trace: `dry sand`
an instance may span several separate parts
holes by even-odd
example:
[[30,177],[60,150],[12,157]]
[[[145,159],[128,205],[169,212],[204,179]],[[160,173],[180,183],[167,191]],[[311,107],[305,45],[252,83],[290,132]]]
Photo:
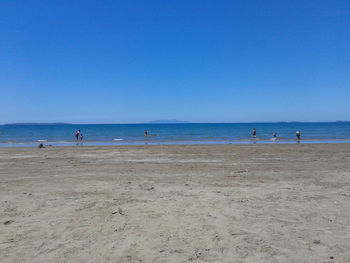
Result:
[[215,145],[179,146],[74,147],[37,149],[33,148],[0,149],[0,263],[46,262],[146,262],[322,262],[350,262],[350,144],[324,144],[320,145]]

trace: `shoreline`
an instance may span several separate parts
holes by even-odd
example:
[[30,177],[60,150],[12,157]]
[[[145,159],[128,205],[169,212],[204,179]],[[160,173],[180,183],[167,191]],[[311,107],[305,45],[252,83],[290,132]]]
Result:
[[30,148],[37,147],[41,143],[46,147],[75,147],[79,146],[83,147],[106,146],[131,146],[154,145],[219,145],[249,145],[253,144],[260,145],[282,145],[305,144],[350,144],[350,139],[303,139],[301,140],[279,140],[275,141],[271,140],[247,140],[225,141],[196,141],[174,142],[139,142],[126,142],[120,141],[116,142],[110,141],[93,141],[73,142],[75,141],[67,142],[53,142],[40,140],[36,142],[10,143],[0,143],[0,148],[21,148],[26,147]]

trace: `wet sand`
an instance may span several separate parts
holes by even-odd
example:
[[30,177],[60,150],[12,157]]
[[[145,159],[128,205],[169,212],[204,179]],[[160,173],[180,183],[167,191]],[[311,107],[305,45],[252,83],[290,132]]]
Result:
[[332,144],[302,145],[220,145],[91,147],[31,148],[0,148],[0,262],[146,262],[350,262],[350,144]]

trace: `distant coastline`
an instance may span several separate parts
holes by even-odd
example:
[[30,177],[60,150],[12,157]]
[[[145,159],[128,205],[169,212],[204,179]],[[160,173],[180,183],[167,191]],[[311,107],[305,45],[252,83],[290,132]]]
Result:
[[6,123],[2,125],[15,126],[30,125],[74,125],[71,123],[55,122],[53,123]]
[[57,125],[131,125],[138,124],[136,125],[145,124],[201,124],[294,124],[292,123],[299,124],[304,124],[311,123],[309,124],[320,123],[350,123],[350,121],[341,120],[331,121],[286,121],[264,122],[197,122],[178,120],[157,120],[153,121],[136,123],[75,123],[57,122],[39,123],[35,122],[11,123],[0,123],[0,126],[34,126]]
[[151,121],[148,123],[155,124],[170,124],[185,123],[191,123],[186,121],[181,120],[177,120],[173,119],[175,120],[159,120]]

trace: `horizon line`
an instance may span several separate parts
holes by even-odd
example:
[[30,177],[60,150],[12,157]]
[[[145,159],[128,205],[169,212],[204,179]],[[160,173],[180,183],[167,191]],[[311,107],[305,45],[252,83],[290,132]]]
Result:
[[251,121],[243,122],[194,122],[190,121],[168,122],[156,122],[152,121],[148,122],[144,122],[116,123],[77,123],[71,122],[73,123],[67,122],[27,122],[5,123],[0,123],[0,125],[127,125],[150,124],[154,125],[167,124],[256,124],[261,123],[259,124],[278,123],[349,123],[350,121],[344,120],[337,120],[333,121],[259,121],[255,122]]

